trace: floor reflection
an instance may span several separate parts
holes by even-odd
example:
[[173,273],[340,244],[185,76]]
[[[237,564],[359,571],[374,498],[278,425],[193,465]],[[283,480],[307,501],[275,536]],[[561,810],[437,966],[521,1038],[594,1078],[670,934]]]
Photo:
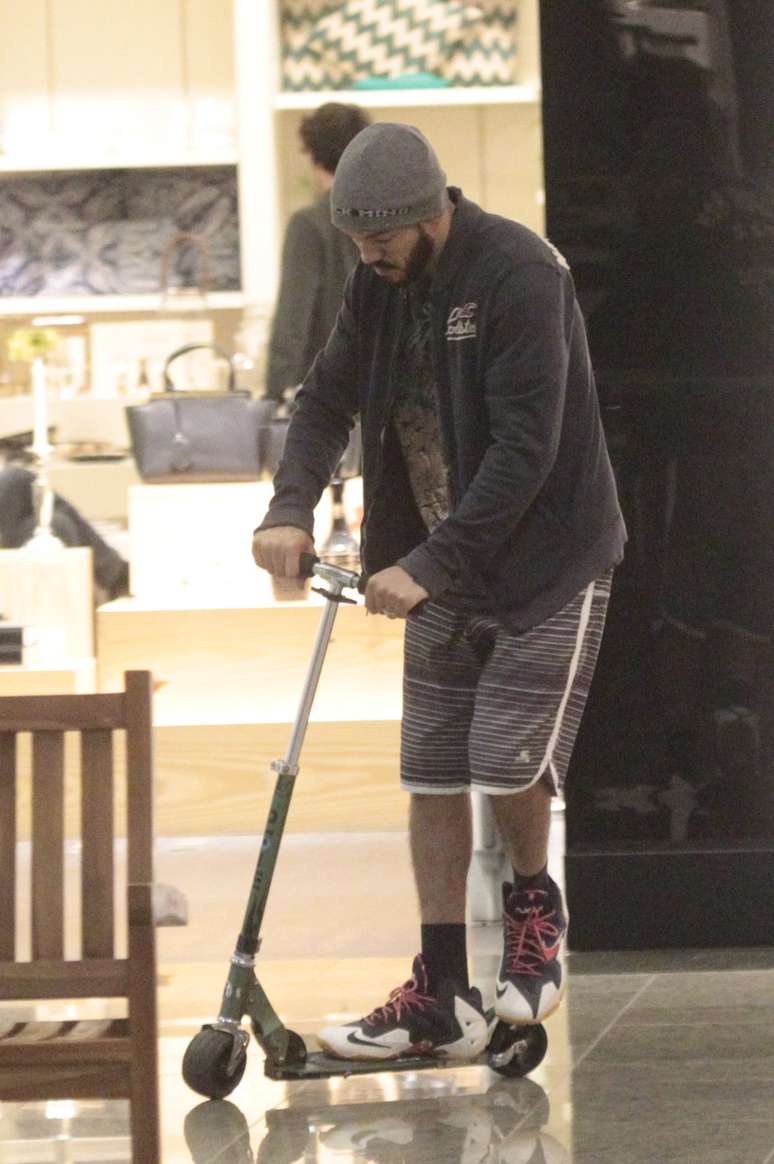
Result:
[[[251,1039],[245,1076],[226,1102],[206,1103],[185,1085],[180,1066],[190,1039],[217,1007],[227,967],[232,921],[243,905],[243,862],[252,862],[254,842],[236,838],[159,850],[159,876],[185,891],[193,907],[187,930],[159,930],[160,1061],[164,1164],[536,1164],[774,1164],[774,1113],[770,1099],[774,1065],[774,952],[771,948],[569,953],[567,1002],[547,1021],[548,1052],[529,1078],[507,1080],[480,1064],[289,1083],[266,1079],[261,1048]],[[399,879],[411,893],[404,836],[381,840],[377,862],[372,837],[315,839],[289,846],[274,902],[260,980],[285,1023],[309,1040],[330,1015],[360,1014],[401,979],[415,951],[418,919],[395,910],[388,898]],[[82,1103],[0,1103],[0,1164],[128,1164],[128,1105],[120,1100]],[[499,925],[471,927],[470,955],[474,981],[490,996],[501,945]],[[0,1027],[18,1018],[57,1018],[53,1002],[0,1007]],[[392,921],[388,935],[362,924],[364,904]],[[80,1017],[101,1017],[109,1004],[84,1000],[78,1007]],[[371,873],[367,882],[350,874],[358,855]],[[328,880],[316,876],[323,862],[334,872]]]
[[252,1129],[239,1107],[229,1101],[203,1102],[187,1113],[184,1136],[194,1164],[292,1164],[303,1161],[364,1161],[380,1164],[520,1164],[566,1164],[571,1159],[566,1149],[544,1129],[551,1113],[547,1094],[541,1086],[529,1078],[496,1083],[484,1094],[444,1095],[384,1102],[322,1102],[299,1091],[287,1108],[268,1111],[260,1126]]

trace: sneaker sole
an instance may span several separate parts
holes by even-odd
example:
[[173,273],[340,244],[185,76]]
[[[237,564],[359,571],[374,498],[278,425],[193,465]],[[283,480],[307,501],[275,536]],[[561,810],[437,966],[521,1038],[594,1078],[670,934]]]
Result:
[[344,1054],[337,1050],[329,1043],[322,1039],[317,1035],[317,1042],[324,1053],[338,1060],[368,1061],[379,1062],[393,1060],[398,1058],[407,1052],[401,1051],[383,1053],[379,1053],[381,1049],[374,1047],[374,1054],[363,1053],[356,1055]]
[[[452,1055],[436,1049],[424,1049],[419,1046],[415,1046],[390,1052],[386,1054],[371,1054],[365,1053],[357,1055],[343,1054],[318,1036],[317,1041],[320,1047],[326,1054],[335,1059],[345,1061],[372,1062],[376,1063],[398,1060],[404,1058],[416,1058],[443,1059],[457,1063],[473,1062],[485,1049],[486,1045],[480,1050],[471,1055],[459,1056]],[[383,1049],[373,1048],[377,1052]]]
[[540,1025],[557,1011],[563,1002],[566,988],[566,983],[563,982],[558,995],[550,1007],[540,1017],[510,1017],[498,1012],[498,1001],[495,1002],[494,1009],[496,1017],[501,1021],[514,1026],[519,1026]]

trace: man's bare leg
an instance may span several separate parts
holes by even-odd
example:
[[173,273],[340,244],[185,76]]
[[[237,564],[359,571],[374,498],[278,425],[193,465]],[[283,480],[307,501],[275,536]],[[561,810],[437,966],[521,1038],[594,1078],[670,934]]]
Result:
[[515,872],[525,878],[534,876],[543,870],[547,862],[552,792],[548,784],[541,780],[527,790],[511,795],[490,796],[490,801],[504,849]]
[[470,797],[467,792],[461,794],[441,795],[412,794],[410,813],[410,833],[412,860],[420,907],[422,956],[430,992],[436,996],[442,979],[453,982],[457,993],[465,995],[469,989],[466,935],[466,885],[472,850],[472,831]]
[[410,837],[412,861],[419,900],[422,924],[464,924],[467,880],[472,851],[471,807],[469,793],[445,795],[412,794],[410,809]]

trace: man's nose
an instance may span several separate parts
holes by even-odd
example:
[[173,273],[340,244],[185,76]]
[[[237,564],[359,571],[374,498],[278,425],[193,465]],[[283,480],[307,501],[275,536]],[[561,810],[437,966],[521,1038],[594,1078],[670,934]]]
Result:
[[373,242],[365,241],[360,244],[360,252],[362,260],[366,265],[372,265],[378,262],[383,256],[383,248],[380,244]]

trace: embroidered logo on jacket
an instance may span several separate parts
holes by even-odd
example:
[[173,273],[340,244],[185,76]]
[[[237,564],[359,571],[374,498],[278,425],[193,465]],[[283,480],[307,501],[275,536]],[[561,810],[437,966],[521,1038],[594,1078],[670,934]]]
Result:
[[475,303],[468,303],[462,306],[453,308],[448,317],[446,328],[446,340],[457,341],[475,338],[477,334],[476,313],[479,306]]

